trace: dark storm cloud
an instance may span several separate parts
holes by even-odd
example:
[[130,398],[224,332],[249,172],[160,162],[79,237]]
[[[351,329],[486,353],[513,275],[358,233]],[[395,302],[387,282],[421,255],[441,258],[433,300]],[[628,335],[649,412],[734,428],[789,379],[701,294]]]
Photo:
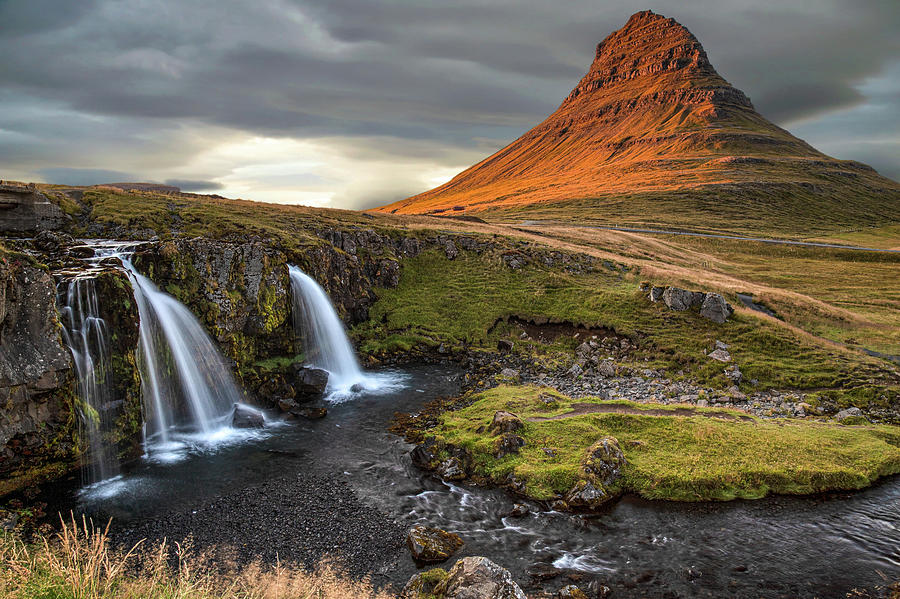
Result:
[[[432,157],[435,163],[457,166],[462,150],[488,152],[536,124],[557,106],[588,67],[596,44],[646,4],[641,0],[569,1],[464,0],[452,3],[340,0],[181,1],[125,0],[0,0],[0,159],[15,172],[57,173],[46,165],[134,172],[156,172],[191,161],[220,140],[238,135],[331,140],[344,154],[358,159]],[[895,1],[705,1],[690,3],[660,0],[652,8],[685,24],[700,39],[721,75],[746,92],[764,115],[787,127],[803,121],[805,138],[813,144],[828,138],[828,114],[869,105],[864,83],[883,74],[900,55],[900,12]],[[870,148],[860,131],[879,129],[864,118],[844,127],[849,147]],[[399,180],[395,189],[373,190],[372,197],[406,193],[413,183]],[[900,115],[900,98],[888,97],[878,114]],[[227,174],[204,171],[170,173],[180,178],[206,179]],[[897,149],[900,141],[880,140],[878,148]],[[342,192],[340,202],[357,203]]]

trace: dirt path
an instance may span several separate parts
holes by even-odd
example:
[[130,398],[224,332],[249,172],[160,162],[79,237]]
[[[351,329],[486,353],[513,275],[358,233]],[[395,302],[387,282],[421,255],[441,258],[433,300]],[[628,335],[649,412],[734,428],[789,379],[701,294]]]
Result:
[[756,423],[755,419],[749,416],[734,413],[722,412],[702,412],[695,408],[679,407],[672,410],[658,409],[642,409],[616,404],[574,403],[572,411],[551,417],[531,417],[526,420],[530,422],[536,422],[567,419],[587,414],[600,413],[612,413],[651,416],[699,416],[724,420]]

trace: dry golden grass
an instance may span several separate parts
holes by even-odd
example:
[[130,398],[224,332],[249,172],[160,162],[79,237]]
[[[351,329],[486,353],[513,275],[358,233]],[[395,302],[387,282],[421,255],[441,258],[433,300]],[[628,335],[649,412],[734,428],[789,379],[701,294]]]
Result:
[[254,563],[243,566],[233,563],[215,562],[206,555],[195,553],[189,544],[164,542],[152,548],[139,543],[126,552],[111,547],[107,529],[96,528],[90,520],[73,518],[67,522],[63,520],[60,532],[50,539],[44,538],[31,545],[9,535],[0,538],[0,596],[11,599],[313,599],[354,599],[359,598],[386,599],[395,595],[382,591],[376,591],[368,580],[355,581],[348,578],[334,564],[324,563],[311,572],[291,565],[281,564],[270,566]]

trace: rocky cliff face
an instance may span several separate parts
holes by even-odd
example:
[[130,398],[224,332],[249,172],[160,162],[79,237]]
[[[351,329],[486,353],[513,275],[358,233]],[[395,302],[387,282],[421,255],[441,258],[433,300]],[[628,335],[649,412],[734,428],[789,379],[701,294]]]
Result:
[[8,487],[17,485],[14,479],[21,475],[71,461],[77,453],[72,416],[73,382],[70,356],[61,341],[55,304],[56,290],[52,276],[23,255],[8,253],[0,259],[0,407],[0,479],[6,479],[0,487],[0,495]]

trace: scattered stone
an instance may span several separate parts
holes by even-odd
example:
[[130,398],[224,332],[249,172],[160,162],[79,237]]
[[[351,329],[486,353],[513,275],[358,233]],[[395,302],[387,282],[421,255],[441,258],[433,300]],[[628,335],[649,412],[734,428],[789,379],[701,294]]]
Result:
[[657,302],[662,299],[665,288],[661,287],[652,287],[649,294],[649,298],[651,302]]
[[719,340],[716,340],[714,349],[728,350],[729,349],[729,345]]
[[525,594],[514,581],[509,571],[484,557],[466,557],[456,562],[445,581],[441,582],[435,589],[435,594],[445,599],[527,599]]
[[520,448],[525,445],[525,440],[521,437],[512,433],[504,433],[498,439],[495,446],[495,457],[500,458],[513,454],[517,454]]
[[848,424],[863,423],[867,422],[867,420],[860,409],[856,407],[852,407],[839,411],[833,418],[838,422],[843,422]]
[[234,404],[232,419],[232,427],[237,428],[261,428],[265,426],[265,419],[262,412],[254,408],[240,404]]
[[601,376],[608,378],[614,378],[616,375],[616,371],[615,362],[611,360],[604,360],[598,365],[598,370]]
[[740,383],[743,377],[743,375],[740,370],[736,364],[730,366],[725,369],[724,373],[727,378],[736,384]]
[[520,418],[516,415],[506,411],[496,411],[488,429],[495,433],[511,433],[523,428],[524,424]]
[[445,561],[464,544],[458,535],[436,528],[421,526],[415,526],[409,530],[406,540],[407,546],[416,561],[433,563]]
[[439,476],[446,480],[463,480],[466,476],[465,467],[459,458],[455,457],[451,457],[446,460],[438,467],[437,472]]
[[560,589],[556,594],[557,599],[588,599],[586,594],[576,585],[570,584]]
[[288,398],[283,398],[278,401],[278,405],[280,410],[284,412],[290,412],[298,407],[297,402],[292,399]]
[[508,353],[512,351],[514,347],[513,341],[502,339],[497,342],[497,349],[502,353]]
[[709,353],[708,357],[721,362],[725,363],[730,362],[732,358],[730,354],[727,350],[720,349],[716,349]]
[[510,368],[505,368],[500,371],[500,377],[508,379],[518,382],[520,379],[520,374],[517,370]]
[[448,239],[443,242],[443,247],[446,257],[450,260],[454,259],[459,255],[459,251],[453,241]]
[[733,308],[729,305],[721,295],[717,293],[707,293],[704,298],[700,309],[700,316],[722,325],[733,312]]

